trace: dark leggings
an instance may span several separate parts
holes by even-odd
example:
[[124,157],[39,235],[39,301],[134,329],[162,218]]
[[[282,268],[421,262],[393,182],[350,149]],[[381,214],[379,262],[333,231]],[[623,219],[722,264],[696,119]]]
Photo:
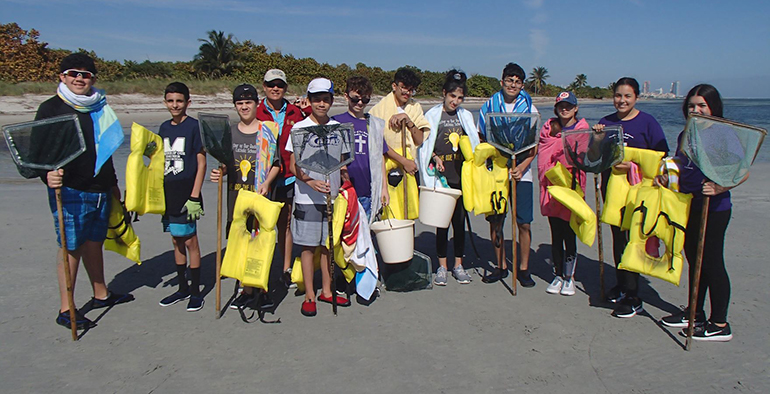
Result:
[[[464,223],[466,212],[464,208],[462,195],[456,203],[451,222],[453,230],[454,258],[464,257],[465,233]],[[447,258],[448,236],[448,228],[436,228],[436,249],[437,257],[442,258]],[[458,189],[460,188],[458,184]]]
[[575,257],[577,253],[576,248],[576,236],[569,224],[569,222],[557,217],[548,217],[550,227],[552,243],[551,248],[553,262],[556,276],[564,276],[565,248],[566,248],[567,257]]
[[[717,323],[726,323],[731,291],[730,283],[724,260],[724,243],[725,235],[731,216],[731,209],[725,211],[709,212],[707,219],[702,264],[697,301],[696,314],[701,317],[705,316],[704,306],[706,291],[709,290],[711,310],[710,321]],[[699,233],[701,218],[701,208],[691,209],[686,230],[684,251],[689,264],[689,275],[691,286],[693,282],[695,263],[699,238]]]
[[616,267],[616,279],[618,288],[630,297],[638,297],[638,292],[639,274],[634,272],[618,269],[617,268],[621,261],[622,255],[629,241],[629,231],[623,231],[618,227],[610,225],[610,228],[612,233],[614,262]]

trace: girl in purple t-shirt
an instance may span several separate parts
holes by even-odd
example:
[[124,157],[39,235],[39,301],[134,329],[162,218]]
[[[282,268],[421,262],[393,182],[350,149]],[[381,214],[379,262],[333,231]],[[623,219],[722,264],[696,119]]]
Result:
[[[606,125],[622,125],[625,145],[630,147],[668,152],[668,147],[664,133],[659,123],[650,115],[635,108],[639,93],[639,84],[634,78],[623,77],[616,82],[614,90],[613,103],[617,111],[601,119],[596,129],[602,129]],[[630,318],[643,310],[643,303],[638,297],[638,291],[639,273],[616,269],[617,285],[610,290],[607,295],[607,300],[617,305],[612,316],[623,318]],[[613,254],[616,267],[621,262],[621,257],[629,239],[628,231],[623,231],[618,227],[610,225],[613,242]],[[606,202],[606,186],[611,170],[607,170],[602,175],[601,192]],[[627,172],[630,167],[630,163],[625,162],[616,165],[615,169]]]
[[[681,193],[693,193],[693,198],[686,230],[684,251],[690,266],[690,283],[693,284],[694,266],[698,245],[703,196],[710,196],[709,210],[707,219],[701,273],[696,305],[695,330],[692,339],[707,341],[729,341],[732,337],[730,326],[727,320],[727,312],[730,299],[730,283],[724,260],[724,239],[731,215],[730,187],[723,187],[708,180],[700,170],[681,151],[681,133],[678,138],[679,144],[676,154],[676,158],[679,165],[679,184]],[[722,117],[722,101],[719,93],[712,85],[702,84],[694,87],[690,90],[683,103],[683,113],[686,118],[691,113]],[[690,315],[689,306],[685,310],[663,318],[661,322],[666,326],[687,329]],[[705,318],[704,303],[707,289],[710,295],[711,314],[707,323]],[[656,182],[665,186],[668,182],[667,176],[658,176]]]

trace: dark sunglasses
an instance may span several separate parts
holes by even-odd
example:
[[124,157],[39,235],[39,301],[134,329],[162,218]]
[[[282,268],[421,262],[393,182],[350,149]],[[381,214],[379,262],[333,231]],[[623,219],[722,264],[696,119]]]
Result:
[[352,103],[357,103],[360,101],[364,104],[368,104],[371,100],[371,98],[369,97],[363,98],[365,97],[355,97],[348,95],[348,97]]
[[79,76],[83,78],[84,79],[89,79],[94,78],[95,74],[89,71],[87,71],[70,69],[62,72],[62,74],[66,75],[73,78],[77,78]]
[[287,87],[286,83],[282,82],[284,81],[277,80],[279,81],[275,81],[265,82],[265,86],[266,86],[269,88],[279,87],[279,88],[283,89]]

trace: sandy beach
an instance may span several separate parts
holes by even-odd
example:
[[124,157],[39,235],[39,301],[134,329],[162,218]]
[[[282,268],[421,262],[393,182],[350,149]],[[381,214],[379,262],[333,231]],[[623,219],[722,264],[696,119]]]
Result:
[[[694,343],[690,352],[683,351],[684,339],[674,330],[659,325],[658,320],[687,303],[687,278],[680,288],[654,278],[642,278],[640,296],[645,302],[645,313],[630,319],[613,318],[611,306],[599,300],[599,264],[596,246],[578,245],[577,294],[571,297],[546,294],[545,289],[553,276],[545,258],[550,258],[550,236],[547,220],[535,209],[530,266],[537,285],[512,296],[501,283],[483,284],[475,271],[471,285],[459,285],[450,277],[448,286],[407,293],[384,292],[368,307],[355,302],[334,316],[329,305],[319,303],[318,317],[305,319],[300,313],[302,298],[276,284],[272,290],[279,305],[267,318],[281,323],[243,322],[237,311],[228,310],[220,320],[215,318],[213,290],[216,240],[216,186],[207,181],[202,189],[207,211],[199,225],[206,306],[198,313],[185,312],[184,303],[162,309],[157,302],[177,289],[170,236],[163,233],[158,215],[145,215],[134,227],[142,242],[143,265],[139,266],[112,252],[105,252],[105,271],[111,290],[135,294],[136,301],[86,314],[99,325],[85,333],[79,342],[72,342],[68,331],[53,322],[58,302],[55,262],[57,245],[44,185],[38,180],[25,180],[17,175],[4,148],[0,155],[0,194],[5,204],[0,211],[0,234],[5,272],[0,278],[0,378],[3,392],[167,393],[236,392],[442,393],[543,392],[578,393],[767,393],[770,389],[770,346],[767,257],[770,253],[766,232],[770,217],[770,163],[755,164],[748,182],[733,191],[733,210],[724,251],[733,288],[729,316],[735,339],[726,343]],[[135,98],[141,103],[113,103],[123,126],[136,122],[152,129],[168,118],[159,99]],[[465,265],[481,270],[493,256],[487,224],[482,216],[472,218],[473,235],[480,257],[467,242]],[[0,125],[32,119],[37,105],[49,96],[26,97],[13,104],[11,98],[0,98]],[[225,111],[236,117],[228,97],[205,98],[193,96],[192,115],[201,110]],[[416,249],[431,256],[436,267],[434,229],[416,224]],[[85,270],[80,269],[75,296],[77,306],[83,306],[92,297]],[[604,228],[607,289],[615,284],[608,226]],[[120,185],[124,188],[125,152],[114,157]],[[223,280],[223,299],[232,293],[234,280]],[[272,277],[280,275],[280,263],[274,263]],[[510,252],[510,220],[505,227]],[[339,113],[345,108],[338,100],[333,109]],[[468,101],[466,107],[482,104]]]

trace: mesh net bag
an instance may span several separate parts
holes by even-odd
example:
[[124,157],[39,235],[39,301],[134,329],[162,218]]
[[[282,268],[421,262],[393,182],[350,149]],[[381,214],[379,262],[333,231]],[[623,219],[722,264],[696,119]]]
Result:
[[489,143],[509,155],[517,155],[530,149],[536,146],[538,142],[540,117],[539,113],[486,113],[486,135]]
[[607,126],[600,132],[596,132],[591,129],[582,129],[562,132],[562,139],[564,151],[568,163],[579,170],[591,173],[600,173],[623,161],[623,131],[622,126]]
[[38,176],[40,171],[49,171],[63,167],[76,158],[86,150],[84,139],[77,115],[71,114],[36,121],[26,122],[3,126],[3,132],[5,140],[20,174],[26,178],[33,178]]
[[218,161],[221,163],[229,163],[233,161],[231,127],[230,125],[229,116],[225,114],[199,113],[198,118],[202,140],[206,151]]
[[757,154],[768,131],[763,129],[715,117],[691,114],[681,140],[681,148],[683,152],[703,173],[710,180],[723,187],[734,187],[745,177]]
[[388,291],[405,292],[432,288],[432,263],[430,257],[414,250],[414,256],[412,260],[408,262],[397,264],[385,264],[382,271],[385,287]]
[[326,176],[338,170],[353,160],[352,138],[354,127],[350,122],[345,124],[319,125],[295,129],[291,131],[291,137],[296,163],[300,168]]

